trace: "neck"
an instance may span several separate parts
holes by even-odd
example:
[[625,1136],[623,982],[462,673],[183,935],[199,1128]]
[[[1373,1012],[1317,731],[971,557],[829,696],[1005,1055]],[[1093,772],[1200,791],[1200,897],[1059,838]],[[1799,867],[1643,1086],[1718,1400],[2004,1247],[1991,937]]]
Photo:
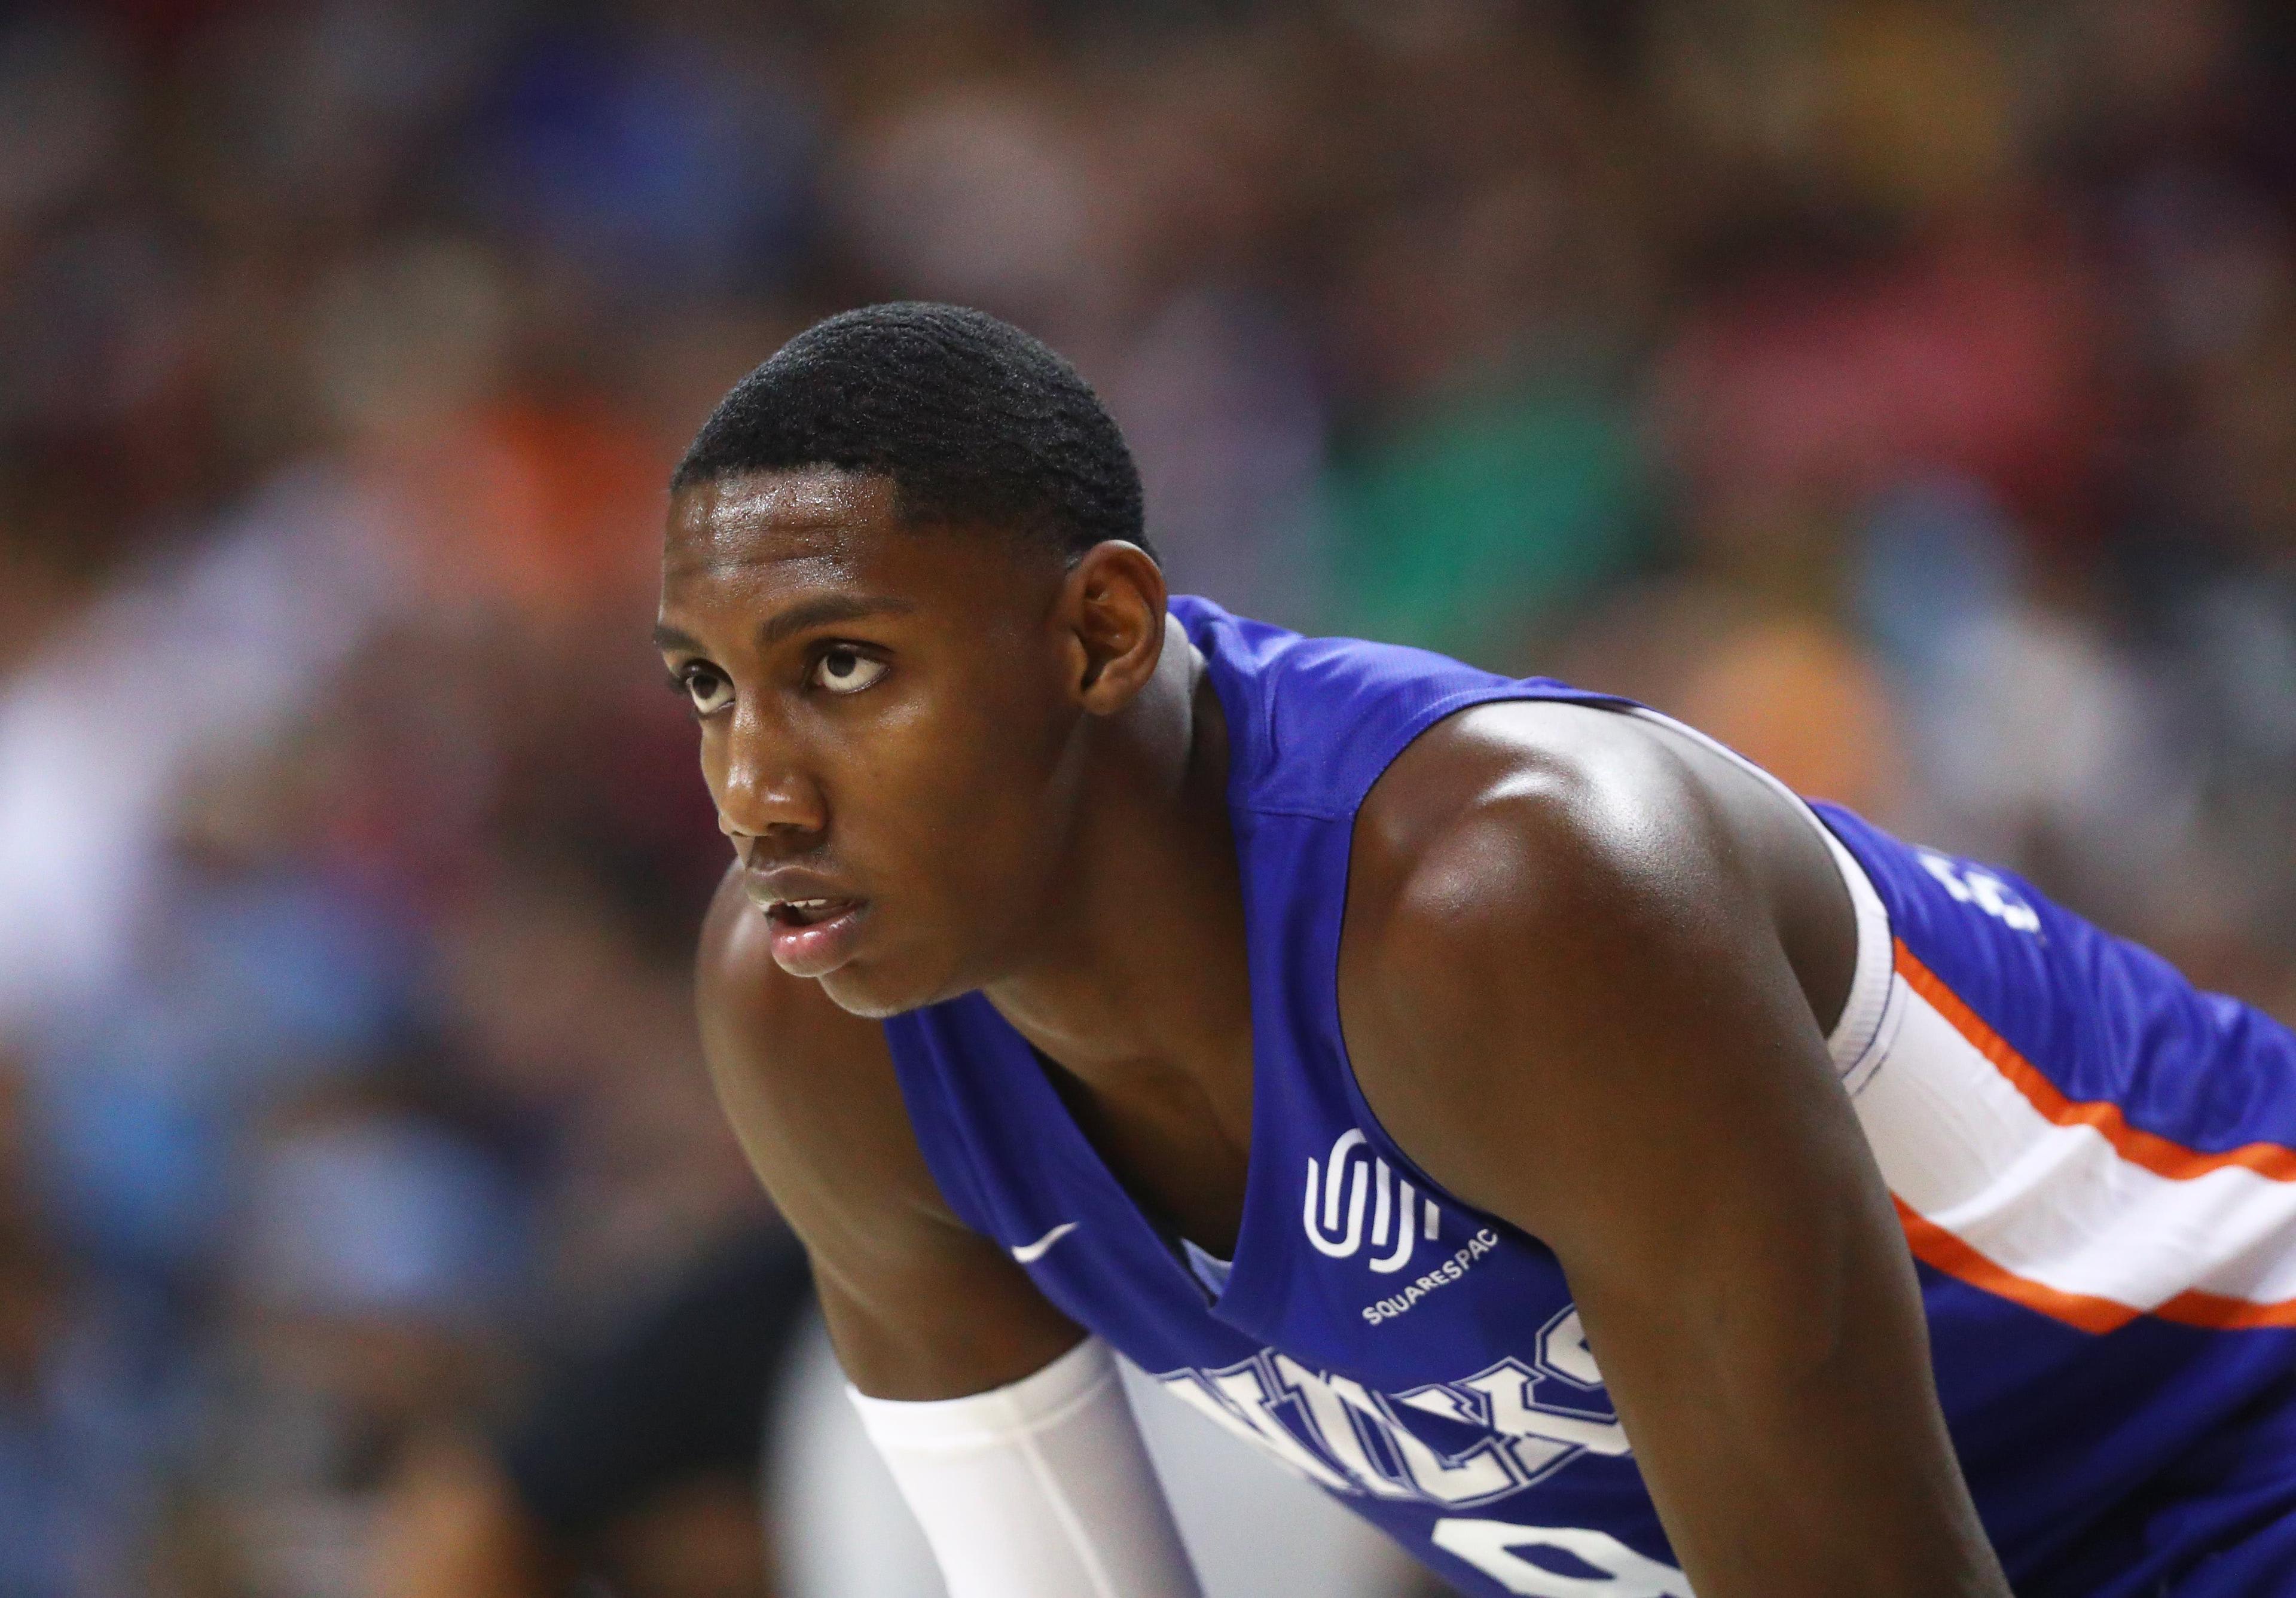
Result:
[[1031,1044],[1102,1096],[1119,1101],[1144,1096],[1201,1098],[1225,1131],[1248,1137],[1250,1080],[1250,1022],[1241,882],[1226,798],[1228,754],[1226,723],[1201,658],[1177,625],[1170,627],[1154,679],[1121,716],[1096,727],[1084,783],[1083,816],[1061,876],[1067,891],[1031,949],[1009,976],[985,988],[989,1001]]

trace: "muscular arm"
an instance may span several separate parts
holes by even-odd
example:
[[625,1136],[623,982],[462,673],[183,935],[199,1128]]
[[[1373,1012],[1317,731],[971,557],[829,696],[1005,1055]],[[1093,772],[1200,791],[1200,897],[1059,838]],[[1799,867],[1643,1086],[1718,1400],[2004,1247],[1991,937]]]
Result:
[[956,1397],[1003,1386],[1041,1369],[1078,1341],[1081,1332],[1044,1299],[1013,1260],[949,1212],[917,1147],[880,1025],[839,1010],[812,982],[789,977],[771,962],[762,922],[729,874],[705,923],[696,982],[704,1048],[721,1102],[754,1168],[808,1249],[832,1342],[851,1381],[871,1397],[914,1400]]
[[728,1115],[762,1179],[807,1246],[832,1342],[861,1399],[862,1418],[933,1548],[951,1598],[1196,1598],[1197,1586],[1124,1398],[1111,1355],[1054,1308],[997,1245],[966,1228],[945,1206],[913,1135],[881,1028],[839,1011],[812,983],[789,978],[770,962],[760,922],[729,876],[705,926],[698,987],[705,1050]]
[[2006,1587],[1961,1477],[1936,1399],[1918,1286],[1890,1200],[1833,1070],[1811,996],[1837,978],[1847,925],[1821,845],[1778,795],[1672,733],[1611,713],[1567,706],[1511,706],[1441,724],[1390,769],[1359,817],[1341,966],[1342,1020],[1366,1096],[1402,1146],[1462,1198],[1515,1223],[1554,1250],[1669,1539],[1701,1598],[1808,1598],[1854,1592],[1870,1598],[2005,1598]]

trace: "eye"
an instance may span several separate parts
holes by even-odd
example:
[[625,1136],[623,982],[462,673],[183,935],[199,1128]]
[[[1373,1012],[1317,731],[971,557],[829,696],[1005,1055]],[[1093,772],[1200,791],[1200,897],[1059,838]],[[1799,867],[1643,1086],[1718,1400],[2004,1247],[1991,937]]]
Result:
[[689,697],[697,715],[707,716],[727,707],[732,702],[733,692],[730,683],[712,668],[698,664],[686,667],[676,674],[676,684]]
[[817,658],[811,674],[812,684],[836,694],[857,693],[876,683],[888,669],[887,663],[869,658],[848,646],[831,646]]

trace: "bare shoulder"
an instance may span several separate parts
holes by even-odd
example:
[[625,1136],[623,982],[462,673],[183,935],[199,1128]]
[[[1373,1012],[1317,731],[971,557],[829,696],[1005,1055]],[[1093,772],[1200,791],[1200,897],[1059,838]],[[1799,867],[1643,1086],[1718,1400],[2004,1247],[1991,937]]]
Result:
[[1660,934],[1670,943],[1708,934],[1718,922],[1736,930],[1763,908],[1761,860],[1734,806],[1676,735],[1614,711],[1558,702],[1527,701],[1480,706],[1439,723],[1409,746],[1374,787],[1357,813],[1346,925],[1358,974],[1424,976],[1466,961],[1477,970],[1501,959],[1513,970],[1525,955],[1546,963],[1569,958],[1572,946],[1638,930]]
[[[1664,1074],[1686,1069],[1718,1027],[1767,1028],[1824,1055],[1821,1012],[1845,990],[1856,942],[1849,906],[1822,842],[1784,795],[1677,730],[1611,709],[1527,701],[1480,707],[1439,724],[1409,747],[1374,788],[1357,815],[1341,968],[1341,1020],[1365,1093],[1407,1147],[1441,1160],[1497,1107],[1534,1105],[1551,1124],[1598,1127],[1627,1100],[1695,1102]],[[1470,1186],[1486,1160],[1464,1146],[1455,1156]]]

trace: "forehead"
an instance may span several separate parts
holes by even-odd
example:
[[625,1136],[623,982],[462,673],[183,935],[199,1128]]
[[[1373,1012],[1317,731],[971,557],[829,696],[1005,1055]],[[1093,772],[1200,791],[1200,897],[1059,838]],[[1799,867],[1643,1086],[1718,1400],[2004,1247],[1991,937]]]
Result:
[[936,600],[956,602],[977,612],[999,593],[1030,601],[1044,580],[1057,581],[1061,567],[1025,539],[986,529],[908,526],[900,516],[897,487],[885,476],[823,468],[759,473],[690,486],[672,497],[664,548],[661,597],[663,615],[731,605],[771,608],[830,591],[865,587],[873,594],[896,596],[922,610]]
[[819,567],[851,566],[901,531],[895,486],[882,476],[819,468],[796,471],[750,474],[695,484],[673,496],[662,560],[665,587],[751,568],[801,563]]

